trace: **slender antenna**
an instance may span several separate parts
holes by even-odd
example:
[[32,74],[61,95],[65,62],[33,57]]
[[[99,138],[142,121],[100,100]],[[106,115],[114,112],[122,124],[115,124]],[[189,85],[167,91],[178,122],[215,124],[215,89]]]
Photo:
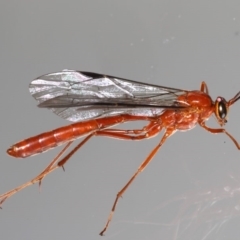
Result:
[[240,90],[233,98],[228,101],[228,106],[230,106],[234,104],[234,103],[240,99]]

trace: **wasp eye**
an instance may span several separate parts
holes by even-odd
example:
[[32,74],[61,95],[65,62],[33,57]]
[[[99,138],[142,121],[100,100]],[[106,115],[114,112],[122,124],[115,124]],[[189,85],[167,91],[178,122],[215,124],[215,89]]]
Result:
[[227,109],[228,111],[226,104],[226,100],[223,98],[219,98],[221,97],[217,98],[217,115],[220,117],[218,118],[225,119],[227,115]]

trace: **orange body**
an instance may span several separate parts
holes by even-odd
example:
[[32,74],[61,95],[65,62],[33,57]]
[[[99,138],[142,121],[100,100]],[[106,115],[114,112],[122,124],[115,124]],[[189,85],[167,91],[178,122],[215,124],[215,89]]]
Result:
[[[149,120],[156,121],[156,117],[149,118],[138,116],[121,115],[117,116],[96,119],[83,122],[79,122],[47,132],[38,135],[24,140],[14,145],[8,149],[7,153],[12,156],[22,158],[43,152],[67,142],[71,141],[93,132],[108,128],[120,123],[136,120]],[[187,102],[189,107],[181,111],[172,109],[166,110],[159,116],[157,118],[159,123],[158,126],[158,132],[163,128],[167,128],[174,127],[175,130],[188,130],[193,128],[197,124],[199,120],[205,120],[209,118],[214,109],[212,100],[208,94],[200,91],[190,91],[185,94],[178,97],[178,100],[184,102],[185,107]]]
[[[39,103],[39,106],[51,109],[54,113],[66,119],[74,122],[80,120],[79,122],[47,132],[41,134],[24,140],[10,147],[7,151],[10,156],[21,158],[26,157],[43,152],[62,144],[67,143],[63,149],[50,163],[42,172],[31,180],[1,195],[0,196],[0,205],[7,199],[19,191],[30,185],[37,183],[41,184],[42,180],[50,173],[59,167],[63,167],[75,152],[79,149],[93,136],[104,136],[117,139],[130,140],[138,140],[147,139],[154,136],[164,129],[163,135],[160,141],[152,150],[129,180],[117,194],[106,223],[100,235],[105,233],[111,221],[119,199],[124,193],[138,175],[144,170],[167,139],[177,131],[185,131],[194,128],[197,124],[208,132],[216,134],[223,133],[228,136],[240,151],[240,145],[236,139],[223,128],[227,121],[227,117],[230,106],[240,99],[240,91],[231,99],[227,101],[222,97],[217,97],[214,103],[209,95],[207,86],[205,82],[202,83],[199,91],[189,91],[146,84],[129,80],[93,73],[67,70],[65,71],[44,75],[32,81],[30,85],[30,92]],[[113,129],[112,127],[121,123],[140,120],[144,120],[149,123],[141,129],[124,130],[120,129]],[[211,128],[206,126],[206,122],[214,113],[218,124],[222,127],[216,128]],[[62,158],[61,157],[66,151],[74,140],[85,135],[87,136]],[[85,117],[86,114],[91,117]]]

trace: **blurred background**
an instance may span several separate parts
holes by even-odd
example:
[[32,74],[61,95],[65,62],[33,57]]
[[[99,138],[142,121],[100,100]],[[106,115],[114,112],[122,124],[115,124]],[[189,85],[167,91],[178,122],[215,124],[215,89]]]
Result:
[[[68,1],[9,1],[3,0],[0,4],[0,30],[1,110],[2,114],[0,127],[1,137],[0,193],[3,193],[29,180],[38,174],[51,160],[60,151],[60,147],[43,154],[25,159],[14,159],[6,155],[6,148],[23,139],[70,123],[43,109],[38,109],[36,101],[29,94],[28,85],[34,78],[47,73],[69,69],[97,72],[148,83],[191,90],[200,88],[201,81],[206,81],[213,99],[220,95],[230,100],[240,89],[240,28],[239,1],[195,1],[185,0],[175,1],[136,0]],[[238,239],[240,220],[240,171],[239,150],[225,134],[213,135],[197,126],[194,130],[182,133],[178,132],[167,141],[144,172],[138,177],[120,200],[111,224],[103,239],[122,239],[141,240],[148,239],[191,240]],[[37,184],[27,188],[8,199],[0,212],[1,238],[5,240],[16,239],[32,240],[73,239],[82,239],[93,240],[102,238],[98,235],[104,226],[116,195],[163,136],[161,132],[158,137],[138,142],[130,142],[104,138],[92,138],[83,148],[76,153],[65,167],[65,172],[59,169],[43,179],[40,192]],[[240,102],[232,106],[226,129],[240,142]],[[137,128],[145,123],[130,123],[125,128]],[[208,124],[213,127],[219,127],[214,117]]]

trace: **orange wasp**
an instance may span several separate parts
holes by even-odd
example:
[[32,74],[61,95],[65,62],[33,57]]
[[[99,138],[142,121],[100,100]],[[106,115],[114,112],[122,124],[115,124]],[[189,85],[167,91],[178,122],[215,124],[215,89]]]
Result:
[[[209,95],[208,89],[206,83],[202,82],[199,90],[190,91],[148,84],[96,73],[84,72],[69,70],[64,71],[44,75],[39,77],[31,82],[29,88],[31,94],[38,102],[40,107],[49,109],[59,116],[74,123],[67,126],[55,129],[24,140],[15,144],[7,150],[8,155],[18,158],[23,158],[37,154],[66,143],[64,148],[39,175],[30,181],[4,194],[0,195],[0,204],[17,192],[28,186],[38,182],[40,184],[45,176],[59,167],[63,167],[75,152],[93,136],[103,136],[127,140],[139,140],[151,138],[164,129],[164,133],[161,140],[158,144],[150,153],[124,187],[118,192],[105,226],[100,233],[102,236],[107,229],[114,213],[118,200],[124,193],[139,173],[143,171],[166,140],[177,131],[183,131],[192,129],[198,124],[203,128],[211,133],[224,133],[231,139],[238,149],[240,149],[239,143],[224,128],[210,128],[204,124],[210,117],[214,113],[219,125],[223,127],[227,121],[227,116],[230,106],[240,99],[240,91],[231,99],[227,101],[222,97],[218,97],[214,102]],[[110,128],[116,125],[127,122],[141,120],[148,121],[148,124],[141,129],[125,130]],[[60,158],[73,141],[85,135],[85,139],[81,142],[64,157]]]

